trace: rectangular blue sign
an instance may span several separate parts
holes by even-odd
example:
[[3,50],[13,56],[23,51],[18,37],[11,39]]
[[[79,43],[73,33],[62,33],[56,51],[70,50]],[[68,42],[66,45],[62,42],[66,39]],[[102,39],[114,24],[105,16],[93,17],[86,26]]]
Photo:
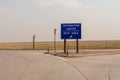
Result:
[[61,39],[81,39],[81,23],[63,23],[65,24],[61,24]]

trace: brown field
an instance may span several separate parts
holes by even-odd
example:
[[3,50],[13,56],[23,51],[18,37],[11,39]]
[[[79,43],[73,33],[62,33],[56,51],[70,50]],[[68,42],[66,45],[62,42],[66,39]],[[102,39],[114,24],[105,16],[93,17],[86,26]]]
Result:
[[[120,49],[120,41],[79,41],[79,49]],[[0,49],[3,50],[32,50],[33,48],[32,42],[20,42],[18,43],[0,43]],[[53,50],[54,48],[54,43],[52,42],[36,42],[35,45],[35,49],[38,50],[45,50],[49,49]],[[76,47],[76,42],[74,41],[67,41],[67,49],[74,50]],[[63,50],[63,42],[57,42],[56,46],[57,50]]]

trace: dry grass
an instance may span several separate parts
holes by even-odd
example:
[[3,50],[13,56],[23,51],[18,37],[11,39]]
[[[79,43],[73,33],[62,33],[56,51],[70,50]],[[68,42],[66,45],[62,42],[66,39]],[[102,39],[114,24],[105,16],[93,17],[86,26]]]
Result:
[[[79,49],[120,49],[120,41],[79,41]],[[3,50],[30,50],[34,47],[32,47],[32,43],[28,42],[24,43],[20,42],[22,43],[0,43],[0,49]],[[40,50],[45,50],[49,48],[49,49],[53,50],[54,48],[54,43],[52,42],[36,42],[35,45],[35,49]],[[73,50],[76,48],[76,42],[72,41],[68,41],[67,44],[67,48]],[[63,42],[57,42],[56,46],[57,44],[57,50],[61,50],[65,47],[63,47]]]

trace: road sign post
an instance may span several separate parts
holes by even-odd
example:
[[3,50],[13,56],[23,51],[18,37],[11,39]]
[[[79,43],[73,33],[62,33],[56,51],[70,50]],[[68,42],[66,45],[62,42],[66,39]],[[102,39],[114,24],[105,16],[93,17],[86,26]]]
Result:
[[64,53],[66,53],[66,39],[76,39],[76,51],[78,54],[79,50],[79,44],[78,39],[81,39],[81,23],[64,23],[62,24],[61,25],[61,39],[64,39]]
[[79,42],[77,38],[76,41],[76,53],[79,53]]
[[33,50],[35,50],[35,35],[33,35]]
[[64,39],[64,53],[66,53],[66,39]]
[[56,53],[56,29],[54,29],[54,53]]

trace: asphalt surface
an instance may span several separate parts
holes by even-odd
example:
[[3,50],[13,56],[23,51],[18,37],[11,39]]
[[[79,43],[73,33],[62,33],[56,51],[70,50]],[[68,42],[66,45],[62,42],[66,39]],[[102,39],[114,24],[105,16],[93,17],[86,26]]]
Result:
[[0,53],[0,80],[120,80],[120,54],[112,55],[93,56],[88,57],[76,58],[62,58],[54,56],[48,55],[49,54],[44,54],[43,55],[44,51],[17,51],[1,50]]

